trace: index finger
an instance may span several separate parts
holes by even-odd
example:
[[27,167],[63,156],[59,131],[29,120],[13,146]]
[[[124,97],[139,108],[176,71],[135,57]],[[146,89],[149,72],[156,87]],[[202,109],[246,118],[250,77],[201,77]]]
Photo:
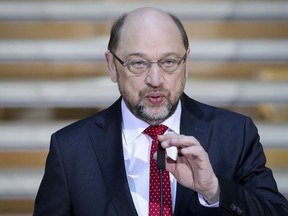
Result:
[[191,146],[195,145],[196,146],[200,145],[199,141],[193,136],[180,135],[175,133],[174,134],[170,134],[160,135],[158,136],[158,140],[160,141],[163,148],[167,148],[173,146],[177,147],[178,148],[182,148]]

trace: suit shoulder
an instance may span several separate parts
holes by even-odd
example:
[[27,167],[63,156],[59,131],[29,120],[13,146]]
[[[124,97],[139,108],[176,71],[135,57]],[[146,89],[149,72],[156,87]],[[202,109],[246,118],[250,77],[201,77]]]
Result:
[[71,123],[55,132],[55,134],[59,135],[62,134],[67,134],[72,135],[81,133],[86,134],[92,129],[95,129],[94,125],[95,126],[100,128],[104,125],[105,125],[107,121],[117,121],[118,118],[120,118],[119,115],[120,111],[119,100],[116,101],[116,102],[109,107],[94,114],[85,118],[79,120]]
[[234,111],[218,107],[212,105],[208,105],[203,103],[198,102],[204,111],[205,109],[207,114],[208,115],[215,115],[224,116],[236,118],[246,118],[249,117],[245,115]]
[[196,113],[197,116],[203,120],[208,121],[212,121],[210,120],[216,121],[218,120],[225,121],[225,119],[229,121],[233,120],[236,121],[245,121],[250,118],[250,117],[240,113],[226,109],[203,103],[190,98],[186,98],[184,102],[186,104],[183,106],[187,106],[190,111]]
[[54,133],[58,136],[65,135],[65,134],[72,135],[77,133],[81,133],[81,131],[87,131],[88,128],[91,127],[91,126],[97,117],[98,113],[97,113],[88,117],[72,122],[61,128]]

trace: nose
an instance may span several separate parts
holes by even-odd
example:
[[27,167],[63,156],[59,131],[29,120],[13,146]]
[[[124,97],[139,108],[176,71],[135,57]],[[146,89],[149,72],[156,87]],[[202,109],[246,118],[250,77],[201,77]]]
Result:
[[163,76],[160,66],[155,62],[153,62],[150,67],[149,70],[148,74],[146,78],[146,82],[151,85],[151,86],[156,87],[160,86],[163,82]]

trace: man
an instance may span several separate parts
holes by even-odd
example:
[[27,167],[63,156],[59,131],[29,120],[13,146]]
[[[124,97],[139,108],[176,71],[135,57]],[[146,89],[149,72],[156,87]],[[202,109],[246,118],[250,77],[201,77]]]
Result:
[[[185,216],[192,215],[288,215],[288,201],[279,193],[270,169],[265,167],[265,158],[256,128],[250,118],[241,115],[203,104],[191,99],[183,93],[187,75],[189,48],[187,36],[180,21],[174,16],[154,8],[140,8],[120,17],[113,25],[107,53],[105,54],[112,82],[117,82],[121,96],[111,107],[88,118],[77,122],[53,134],[44,176],[36,198],[34,216],[76,215],[80,216],[97,215],[118,216],[149,215],[160,215],[159,208],[163,210],[165,215]],[[150,153],[151,144],[158,140],[166,151],[166,176],[169,186],[164,188],[164,197],[170,204],[156,202],[152,204],[150,187],[154,187],[158,194],[158,183],[151,186],[151,164],[157,157],[157,153]],[[165,128],[163,134],[151,138],[149,131],[160,126]],[[157,210],[151,210],[153,204]]]

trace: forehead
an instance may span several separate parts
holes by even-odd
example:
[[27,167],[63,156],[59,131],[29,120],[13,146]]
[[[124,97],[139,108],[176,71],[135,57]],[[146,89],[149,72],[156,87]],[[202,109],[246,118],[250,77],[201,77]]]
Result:
[[181,34],[177,26],[170,16],[164,12],[154,11],[148,10],[135,13],[129,14],[121,31],[120,38],[120,42],[118,47],[118,51],[126,53],[133,52],[145,52],[143,53],[155,52],[156,49],[158,53],[165,52],[176,52],[184,49],[184,47]]

